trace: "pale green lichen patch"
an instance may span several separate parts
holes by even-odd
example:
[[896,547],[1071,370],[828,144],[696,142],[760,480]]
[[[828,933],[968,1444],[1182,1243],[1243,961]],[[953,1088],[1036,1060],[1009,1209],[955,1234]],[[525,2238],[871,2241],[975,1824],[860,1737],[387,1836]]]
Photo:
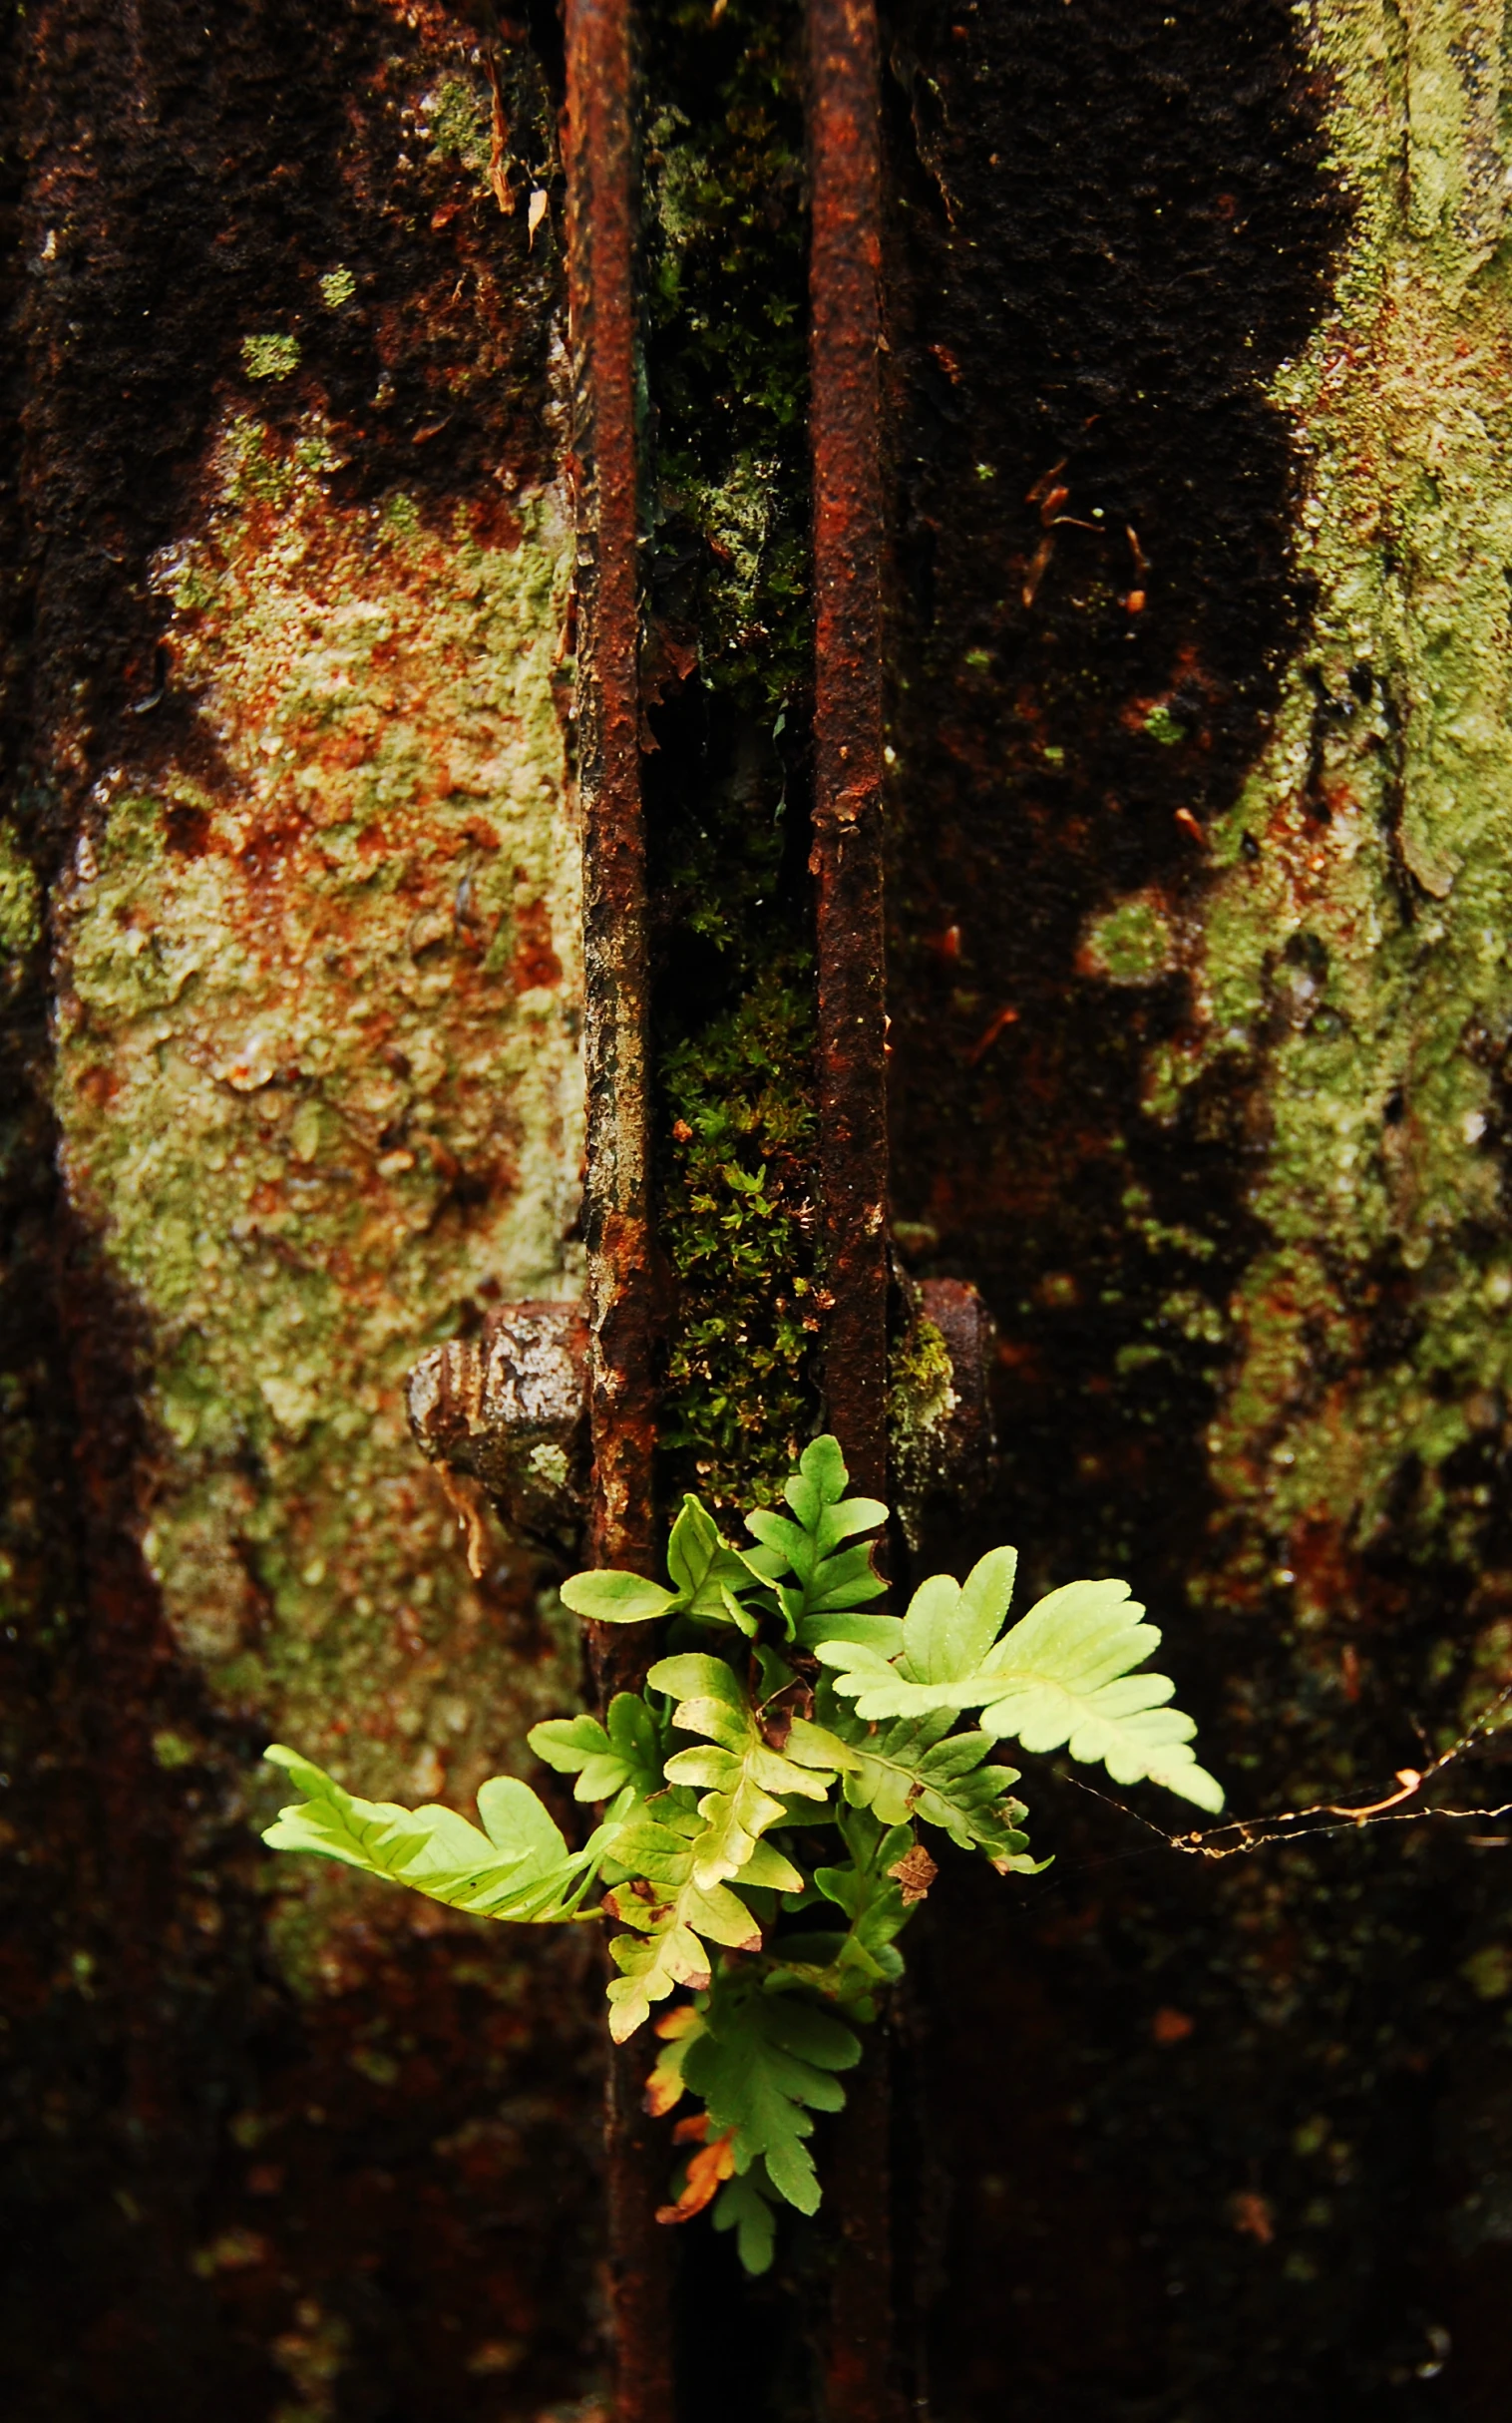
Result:
[[889,1425],[894,1440],[936,1435],[955,1408],[954,1372],[946,1341],[937,1325],[922,1317],[913,1322],[893,1352],[890,1369]]
[[419,109],[429,133],[433,154],[437,159],[454,158],[463,166],[478,172],[487,172],[491,150],[491,99],[483,85],[458,74],[448,74],[420,102]]
[[40,890],[35,871],[20,850],[13,827],[0,820],[0,986],[12,993],[22,979],[25,963],[41,936]]
[[145,1484],[144,1543],[176,1633],[213,1692],[377,1791],[466,1794],[564,1684],[553,1660],[523,1668],[504,1654],[498,1600],[469,1580],[449,1508],[405,1431],[401,1383],[421,1349],[453,1332],[469,1302],[574,1294],[581,1088],[577,1044],[578,849],[567,811],[556,678],[567,568],[567,532],[550,496],[525,507],[514,535],[477,537],[463,508],[440,530],[409,513],[334,508],[320,485],[321,430],[286,448],[243,420],[225,431],[207,526],[162,562],[175,685],[194,695],[215,771],[113,776],[60,899],[58,1105],[68,1186],[148,1320],[156,1462]]
[[337,311],[351,300],[356,290],[355,279],[351,270],[342,264],[321,276],[319,283],[322,300],[329,309]]
[[917,1314],[894,1347],[889,1366],[888,1429],[898,1508],[911,1548],[920,1545],[923,1508],[929,1493],[945,1476],[948,1426],[958,1405],[954,1369],[945,1338],[937,1325]]
[[[1398,1532],[1472,1561],[1479,1516],[1445,1497],[1444,1462],[1512,1397],[1512,1355],[1496,1123],[1512,1008],[1512,283],[1505,228],[1511,163],[1500,11],[1399,11],[1384,0],[1320,0],[1311,15],[1315,56],[1330,96],[1330,142],[1358,211],[1331,308],[1302,360],[1283,366],[1275,396],[1293,419],[1304,480],[1299,567],[1318,592],[1316,623],[1292,671],[1270,745],[1238,805],[1211,837],[1218,873],[1196,959],[1193,1026],[1151,1060],[1146,1107],[1171,1117],[1194,1078],[1252,1071],[1265,1148],[1248,1200],[1268,1239],[1231,1308],[1242,1341],[1234,1381],[1211,1433],[1212,1470],[1225,1498],[1249,1506],[1271,1543],[1225,1586],[1294,1585],[1304,1621],[1341,1612],[1337,1557],[1383,1536],[1389,1506]],[[1400,1528],[1404,1485],[1418,1519]]]
[[241,351],[243,364],[249,376],[259,379],[282,380],[290,376],[299,365],[300,351],[297,338],[285,333],[264,333],[245,336],[242,341]]
[[1152,739],[1164,746],[1179,745],[1187,736],[1186,729],[1165,703],[1157,702],[1144,717],[1142,729]]
[[1083,972],[1120,986],[1150,985],[1170,973],[1176,962],[1175,937],[1170,916],[1159,895],[1147,892],[1130,895],[1111,908],[1093,915],[1084,929],[1079,964]]

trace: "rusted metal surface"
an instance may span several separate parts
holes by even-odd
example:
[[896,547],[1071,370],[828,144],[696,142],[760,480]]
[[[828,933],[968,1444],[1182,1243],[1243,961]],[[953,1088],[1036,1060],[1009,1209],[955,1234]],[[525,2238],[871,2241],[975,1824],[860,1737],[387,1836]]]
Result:
[[824,2423],[903,2423],[905,2407],[898,2375],[890,2135],[893,2106],[891,2048],[887,2032],[879,2028],[862,2067],[849,2081],[846,2107],[834,2126],[825,2196],[836,2256],[830,2307],[824,2388]]
[[583,817],[588,1299],[593,1469],[589,1543],[597,1563],[644,1565],[650,1557],[654,1301],[649,1222],[644,835],[640,790],[637,625],[631,66],[626,0],[573,0],[567,11],[567,118],[570,322],[574,372],[574,471],[577,485],[579,629],[578,774]]
[[824,1344],[828,1413],[860,1486],[879,1488],[886,1480],[886,1156],[883,857],[882,500],[879,455],[879,332],[880,194],[877,27],[872,0],[811,0],[809,12],[812,195],[811,349],[816,634],[814,873],[817,884],[821,1148],[826,1286],[833,1300]]
[[[525,1558],[474,1586],[402,1426],[403,1368],[468,1299],[558,1283],[557,1245],[576,1183],[575,861],[551,660],[562,628],[551,359],[562,275],[555,224],[503,218],[476,157],[490,96],[461,12],[400,7],[43,0],[0,36],[0,293],[4,309],[0,722],[9,788],[0,825],[0,1022],[5,1026],[3,1618],[6,2077],[0,2103],[0,2410],[259,2421],[276,2409],[466,2416],[575,2402],[594,2386],[599,2206],[581,2085],[598,2036],[585,1930],[413,1926],[409,1898],[257,1845],[258,1752],[280,1735],[395,1799],[469,1802],[562,1692]],[[550,91],[518,27],[499,37],[516,175],[552,158]],[[18,852],[40,886],[34,947],[17,954]]]
[[[1460,749],[1456,685],[1471,663],[1487,771],[1507,729],[1486,706],[1505,674],[1505,596],[1455,512],[1491,528],[1507,467],[1467,383],[1506,358],[1505,303],[1480,321],[1480,281],[1458,269],[1502,205],[1502,135],[1472,119],[1470,59],[1403,81],[1372,40],[1390,12],[1138,0],[1018,0],[935,19],[892,123],[901,189],[927,205],[889,213],[888,384],[899,381],[894,742],[907,772],[889,828],[896,1210],[933,1225],[932,1267],[976,1277],[1001,1326],[993,1376],[1004,1457],[996,1494],[926,1532],[932,1563],[1018,1541],[1028,1596],[1075,1573],[1125,1573],[1152,1611],[1236,1808],[1285,1807],[1292,1780],[1384,1777],[1505,1678],[1508,1599],[1497,1401],[1481,1401],[1478,1255],[1506,1239],[1460,1209],[1474,1184],[1504,1185],[1504,1130],[1467,1152],[1446,1104],[1470,1101],[1490,968],[1455,939],[1509,863],[1500,817]],[[1512,2150],[1512,2097],[1461,1961],[1489,1936],[1493,1856],[1405,1826],[1177,1880],[1123,1818],[1046,1781],[1029,1794],[1035,1842],[1057,1865],[1006,1917],[990,1874],[932,1909],[928,2130],[952,2198],[941,2221],[933,2382],[943,2414],[1182,2413],[1191,2382],[1213,2381],[1224,2423],[1315,2423],[1419,2395],[1470,2423],[1506,2413],[1509,2247],[1479,2235]],[[1428,497],[1415,416],[1437,428],[1448,353],[1467,382]],[[1318,2194],[1301,2146],[1348,2145],[1350,2181]],[[1410,672],[1433,595],[1433,683]],[[1413,971],[1387,1008],[1377,988],[1400,952]],[[1432,895],[1448,842],[1465,858],[1445,899]],[[1413,1432],[1419,1402],[1452,1451]],[[1342,202],[1351,249],[1333,286]]]
[[[583,823],[584,1035],[587,1100],[585,1222],[588,1265],[589,1546],[592,1562],[648,1569],[651,1559],[655,1294],[650,1232],[644,836],[640,783],[634,382],[632,70],[627,0],[568,0],[566,19],[570,334],[572,348],[579,615],[578,774]],[[638,2047],[610,2054],[606,2109],[606,2185],[618,2423],[670,2423],[674,2402],[670,2293],[673,2247],[652,2217],[664,2189],[666,2150],[640,2109],[646,2057]],[[599,1700],[639,1681],[645,1657],[638,1635],[598,1627],[590,1648]]]
[[[828,1414],[859,1486],[877,1490],[887,1485],[888,1266],[883,859],[882,493],[879,455],[880,168],[877,22],[872,0],[809,0],[811,214],[810,339],[816,636],[813,873],[817,890],[820,1163],[827,1321],[823,1363]],[[824,2388],[828,2423],[883,2423],[900,2411],[894,2368],[889,2077],[878,2046],[853,2086],[837,2139],[832,2201],[839,2227]]]

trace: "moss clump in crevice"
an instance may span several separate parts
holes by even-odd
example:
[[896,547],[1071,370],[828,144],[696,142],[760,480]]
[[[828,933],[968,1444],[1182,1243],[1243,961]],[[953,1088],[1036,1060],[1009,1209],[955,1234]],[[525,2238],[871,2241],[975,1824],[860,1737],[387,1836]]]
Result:
[[716,977],[704,952],[697,967],[706,999],[686,1007],[685,1023],[727,1009],[758,966],[790,949],[800,926],[789,836],[802,811],[810,658],[806,279],[800,11],[738,0],[712,26],[701,0],[663,0],[646,16],[647,82],[660,104],[648,134],[644,341],[647,394],[647,673],[657,751],[648,773],[654,844],[669,924],[711,945],[722,961]]
[[805,860],[810,623],[806,587],[809,518],[801,9],[736,0],[713,21],[703,0],[656,0],[643,19],[646,89],[656,97],[646,143],[647,687],[653,748],[645,772],[657,953],[652,1010],[659,1081],[659,1234],[679,1281],[661,1421],[670,1482],[731,1500],[771,1491],[818,1414],[808,1368],[816,1317],[812,1292],[812,970]]
[[809,613],[806,591],[808,532],[806,274],[800,13],[790,0],[734,0],[712,25],[704,0],[661,0],[646,11],[647,85],[658,101],[646,142],[647,238],[645,340],[651,445],[651,578],[655,610],[694,625],[701,679],[770,722],[808,679]]
[[453,72],[443,75],[418,105],[436,161],[454,158],[482,176],[487,173],[491,151],[491,97],[481,75],[468,76]]
[[661,1230],[679,1282],[678,1329],[670,1360],[664,1445],[685,1454],[706,1494],[728,1504],[754,1489],[764,1502],[772,1498],[811,1425],[812,1392],[807,1369],[818,1324],[813,1277],[810,1165],[816,1122],[807,1080],[814,1031],[807,972],[775,966],[764,973],[733,1011],[666,1055],[663,1077],[672,1121]]
[[250,334],[243,338],[241,348],[242,363],[248,376],[254,379],[286,379],[299,367],[300,349],[297,338],[289,333]]

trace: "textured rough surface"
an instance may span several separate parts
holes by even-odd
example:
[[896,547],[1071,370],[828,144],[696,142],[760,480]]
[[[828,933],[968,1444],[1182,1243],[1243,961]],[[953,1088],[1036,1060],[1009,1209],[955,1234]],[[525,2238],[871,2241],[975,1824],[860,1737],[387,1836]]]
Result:
[[[586,1504],[588,1340],[585,1323],[577,1306],[529,1302],[506,1307],[489,1319],[480,1338],[460,1337],[428,1351],[407,1378],[406,1401],[411,1430],[424,1455],[464,1482],[478,1482],[496,1502],[511,1535],[558,1545],[562,1556],[577,1563]],[[470,1533],[470,1564],[486,1570],[488,1534],[471,1494],[454,1488],[451,1492]]]
[[585,1942],[510,1939],[260,1851],[254,1823],[278,1796],[255,1762],[271,1733],[299,1741],[370,1790],[465,1800],[485,1773],[527,1766],[524,1729],[576,1691],[576,1647],[533,1554],[493,1536],[475,1582],[451,1506],[405,1430],[404,1376],[422,1351],[510,1299],[579,1292],[578,874],[568,773],[569,680],[553,56],[438,7],[116,8],[60,0],[6,26],[19,137],[13,372],[21,432],[4,731],[14,780],[0,864],[8,1069],[5,1514],[9,2081],[2,2160],[13,2267],[0,2365],[17,2416],[530,2415],[589,2388],[600,2359],[592,2279],[597,2087]]
[[[904,615],[896,723],[895,1180],[902,1241],[917,1270],[977,1279],[996,1317],[1003,1476],[979,1533],[1019,1539],[1037,1584],[1089,1570],[1132,1573],[1184,1678],[1205,1676],[1203,1735],[1240,1811],[1359,1795],[1453,1734],[1507,1672],[1504,1079],[1508,1002],[1506,72],[1500,7],[1359,2],[1306,10],[1044,3],[896,19],[895,389]],[[949,2417],[1019,2398],[1041,2423],[1116,2413],[1246,2423],[1251,2415],[1488,2417],[1504,2407],[1508,2072],[1500,1831],[1387,1830],[1194,1872],[1091,1804],[1057,1803],[1054,1841],[1037,1830],[1060,1864],[1008,1914],[947,1876],[937,1894],[931,2071],[943,2119],[935,2397]],[[1467,1774],[1465,1798],[1498,1799],[1495,1761]]]
[[[886,1486],[889,1275],[887,1240],[886,934],[884,900],[883,487],[881,457],[881,98],[876,0],[809,0],[810,327],[809,415],[813,478],[814,797],[810,870],[814,880],[818,1026],[816,1055],[823,1260],[831,1306],[823,1333],[824,1414],[840,1440],[858,1488],[874,1492]],[[869,2330],[855,2317],[837,2322],[836,2406],[886,2407],[889,2393],[875,2370],[881,2351],[864,2352]]]
[[1151,1115],[1175,1120],[1187,1083],[1262,1085],[1271,1126],[1249,1202],[1268,1235],[1232,1308],[1240,1354],[1211,1450],[1225,1499],[1257,1511],[1294,1583],[1298,1622],[1325,1626],[1359,1559],[1390,1538],[1474,1574],[1497,1561],[1483,1493],[1455,1481],[1454,1458],[1500,1427],[1507,1376],[1508,1249],[1498,1092],[1512,1010],[1507,938],[1512,907],[1512,481],[1508,468],[1512,293],[1499,251],[1512,158],[1502,127],[1501,11],[1393,11],[1361,4],[1319,12],[1314,48],[1335,84],[1330,123],[1359,212],[1329,312],[1272,390],[1300,435],[1299,565],[1318,593],[1314,626],[1291,669],[1266,754],[1212,839],[1215,879],[1193,955],[1193,1028],[1149,1067]]
[[[510,1940],[399,1898],[274,1870],[255,1843],[255,1756],[271,1720],[375,1787],[462,1799],[485,1766],[522,1767],[524,1725],[571,1689],[554,1604],[519,1549],[491,1546],[475,1584],[438,1481],[402,1431],[403,1374],[459,1329],[469,1342],[508,1296],[576,1291],[573,859],[564,741],[559,46],[548,11],[486,53],[483,11],[49,0],[0,27],[0,2384],[22,2423],[534,2423],[599,2415],[596,2001],[588,1938]],[[1503,12],[1488,0],[900,0],[885,22],[893,619],[893,1232],[927,1309],[980,1285],[993,1326],[999,1480],[976,1508],[925,1508],[923,1555],[959,1568],[990,1539],[1018,1540],[1029,1584],[1130,1573],[1242,1811],[1366,1795],[1499,1685],[1512,1659],[1505,1165],[1508,979],[1509,147]],[[946,1863],[918,1922],[915,1992],[896,2035],[904,2322],[940,2423],[1502,2423],[1512,2207],[1512,1936],[1500,1828],[1332,1835],[1223,1866],[1192,1861],[1034,1772],[1036,1841],[1057,1863],[1012,1890]],[[813,1414],[812,965],[803,874],[810,782],[799,8],[661,0],[641,11],[648,96],[645,734],[662,1239],[680,1288],[663,1439],[668,1483],[768,1485]],[[783,2277],[738,2298],[726,2242],[686,2234],[682,2354],[738,2367],[721,2423],[811,2422],[801,2323],[824,2300],[823,2238],[795,2233]],[[930,1424],[954,1387],[926,1328],[904,1357],[912,1418]]]
[[[318,426],[278,449],[255,421],[238,415],[219,439],[208,526],[159,559],[169,676],[192,693],[212,766],[160,765],[149,786],[128,763],[103,777],[55,907],[59,1124],[68,1191],[150,1326],[147,1410],[157,1435],[143,1549],[175,1635],[219,1696],[319,1751],[334,1726],[350,1763],[382,1743],[374,1790],[411,1780],[432,1795],[451,1766],[464,1793],[486,1772],[505,1674],[450,1545],[451,1518],[416,1461],[404,1419],[401,1383],[418,1346],[452,1331],[474,1303],[572,1289],[581,1084],[575,1049],[576,883],[552,674],[563,609],[561,524],[551,503],[529,504],[513,543],[480,544],[460,507],[451,527],[428,532],[402,490],[376,506],[333,512],[319,482],[329,443]],[[428,1697],[407,1632],[430,1625],[447,1644]]]
[[803,68],[805,20],[797,0],[736,0],[716,16],[698,0],[660,0],[642,13],[647,91],[645,320],[650,452],[646,499],[645,780],[653,914],[653,1015],[658,1059],[658,1243],[675,1278],[661,1423],[670,1488],[693,1486],[728,1505],[775,1492],[816,1411],[812,923],[804,870],[808,852],[810,649]]

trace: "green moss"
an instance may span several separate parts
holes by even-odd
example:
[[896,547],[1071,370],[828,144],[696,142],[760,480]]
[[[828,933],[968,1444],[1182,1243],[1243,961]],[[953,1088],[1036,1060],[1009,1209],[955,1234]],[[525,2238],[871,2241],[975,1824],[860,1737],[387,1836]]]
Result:
[[169,1728],[159,1728],[152,1737],[152,1749],[155,1762],[163,1772],[173,1773],[195,1764],[203,1755],[200,1747],[181,1734]]
[[912,1324],[896,1347],[891,1360],[889,1412],[891,1433],[899,1446],[914,1439],[935,1434],[955,1404],[953,1367],[945,1337],[935,1324],[921,1318]]
[[1479,1999],[1490,2001],[1502,1999],[1512,1992],[1512,1946],[1495,1942],[1481,1948],[1462,1963],[1461,1971]]
[[435,159],[455,158],[464,166],[483,173],[488,168],[491,149],[491,97],[482,83],[454,73],[443,76],[421,103],[421,114],[427,124]]
[[12,995],[23,982],[26,965],[41,938],[40,889],[34,869],[21,851],[13,826],[0,820],[0,988]]
[[646,144],[647,566],[654,619],[672,664],[647,786],[663,969],[656,996],[662,1179],[658,1231],[679,1282],[662,1424],[671,1486],[698,1485],[727,1503],[771,1494],[818,1414],[813,1381],[812,961],[793,800],[809,660],[802,23],[795,1],[736,0],[712,17],[703,0],[656,0],[642,15],[647,89],[658,97]]
[[663,1072],[673,1124],[661,1233],[679,1282],[679,1323],[669,1367],[662,1441],[689,1454],[700,1486],[724,1504],[755,1496],[770,1503],[810,1428],[812,1401],[807,1371],[818,1321],[814,1298],[809,1158],[815,1129],[808,1084],[813,1015],[808,986],[777,967],[765,972],[738,1007],[699,1037],[668,1052]]
[[1230,1091],[1248,1073],[1263,1147],[1248,1201],[1266,1239],[1234,1299],[1239,1358],[1211,1435],[1212,1471],[1225,1497],[1250,1509],[1270,1549],[1248,1549],[1222,1586],[1244,1598],[1275,1563],[1306,1621],[1325,1610],[1333,1582],[1309,1580],[1302,1544],[1325,1535],[1360,1550],[1391,1536],[1473,1567],[1485,1554],[1484,1500],[1456,1477],[1456,1458],[1512,1395],[1501,1112],[1512,1005],[1512,269],[1505,232],[1512,151],[1479,55],[1452,39],[1448,15],[1423,11],[1382,41],[1375,8],[1353,0],[1311,17],[1336,161],[1358,210],[1331,307],[1303,358],[1282,368],[1275,400],[1293,419],[1303,482],[1298,568],[1319,602],[1262,762],[1211,845],[1218,871],[1194,968],[1194,1022],[1151,1062],[1146,1108],[1173,1119],[1198,1079]]
[[890,1360],[888,1421],[896,1506],[911,1545],[917,1549],[922,1535],[923,1511],[930,1492],[945,1479],[945,1431],[958,1402],[954,1385],[954,1370],[945,1337],[936,1325],[916,1315],[895,1343]]
[[690,536],[698,542],[691,592],[680,582],[694,623],[702,676],[770,720],[806,680],[809,619],[807,597],[806,276],[800,29],[796,9],[764,0],[733,0],[712,25],[704,0],[660,0],[647,14],[649,88],[666,98],[648,130],[645,167],[648,215],[647,366],[654,420],[654,572],[685,560]]
[[1175,746],[1187,738],[1186,728],[1165,704],[1157,703],[1145,716],[1142,728],[1148,736],[1164,746]]
[[319,283],[322,299],[329,310],[338,310],[351,300],[356,290],[355,276],[345,265],[340,265],[321,276]]
[[438,531],[411,509],[335,509],[322,488],[323,432],[315,422],[288,448],[243,419],[226,429],[209,519],[164,569],[176,665],[214,740],[221,774],[118,775],[59,907],[63,965],[56,1102],[68,1185],[146,1320],[156,1454],[143,1541],[178,1639],[214,1696],[381,1790],[468,1791],[567,1683],[551,1661],[522,1670],[461,1561],[452,1516],[406,1434],[401,1384],[412,1361],[482,1297],[575,1294],[580,1081],[576,1040],[577,859],[565,807],[563,739],[555,683],[569,548],[552,499],[529,506],[517,545],[478,542],[462,512]]
[[1147,894],[1134,894],[1090,920],[1083,938],[1082,959],[1087,971],[1115,984],[1136,986],[1154,983],[1170,972],[1174,964],[1174,939],[1169,915],[1160,899]]
[[[293,497],[295,462],[289,453],[270,439],[262,424],[252,414],[236,414],[228,420],[217,452],[221,494],[226,505],[240,510],[258,504],[281,510]],[[184,550],[177,555],[167,585],[174,606],[183,613],[201,611],[213,604],[217,593],[203,551]],[[318,472],[318,462],[302,466]]]
[[266,333],[246,336],[242,341],[241,351],[243,364],[249,376],[260,379],[284,380],[299,366],[300,350],[297,339],[290,334]]

